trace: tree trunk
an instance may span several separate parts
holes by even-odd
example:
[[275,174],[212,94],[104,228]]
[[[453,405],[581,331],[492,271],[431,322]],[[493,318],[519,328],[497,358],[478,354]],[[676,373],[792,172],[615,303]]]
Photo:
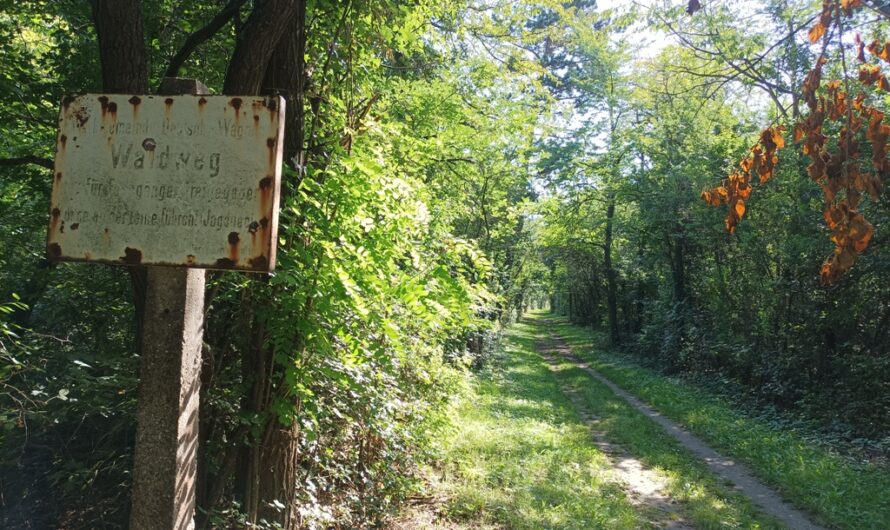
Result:
[[141,0],[97,0],[93,5],[93,16],[98,38],[103,84],[103,90],[109,93],[124,93],[143,94],[148,92],[148,76],[141,5]]
[[[304,60],[306,44],[305,24],[306,10],[306,0],[298,0],[296,13],[271,57],[263,82],[263,93],[277,93],[285,98],[286,102],[284,161],[303,176],[306,163],[304,145],[304,104],[305,68]],[[286,190],[282,189],[283,199]]]
[[614,195],[610,193],[608,199],[606,221],[604,249],[604,267],[607,278],[607,304],[608,320],[610,339],[611,344],[616,345],[620,343],[620,339],[617,310],[617,296],[616,273],[612,261],[613,228],[615,209],[615,202]]
[[[240,34],[227,71],[223,91],[228,94],[247,95],[278,91],[288,98],[285,151],[289,161],[301,157],[303,139],[302,130],[302,109],[305,0],[267,0],[257,3]],[[237,494],[252,523],[261,516],[286,528],[294,528],[297,519],[291,512],[296,485],[296,427],[279,425],[272,417],[252,447],[243,448],[236,458],[226,458],[215,484],[207,484],[207,499],[214,503],[230,473],[235,469]],[[149,89],[141,0],[96,0],[93,4],[93,17],[98,37],[104,92],[146,94]],[[251,326],[252,344],[246,349],[242,362],[243,374],[252,386],[242,405],[246,411],[260,416],[267,414],[271,396],[273,370],[271,351],[265,345],[265,327],[253,318]],[[140,344],[145,303],[146,273],[144,267],[130,267],[137,321],[136,344]],[[265,509],[275,499],[287,506],[283,513]],[[257,302],[247,297],[247,311]],[[288,38],[282,38],[289,31]]]
[[[98,0],[93,3],[92,15],[98,39],[102,78],[102,90],[106,93],[146,94],[149,90],[147,62],[145,46],[141,0]],[[127,267],[133,289],[133,300],[135,312],[135,334],[134,341],[135,351],[141,349],[145,308],[147,280],[147,269],[143,266]]]
[[673,236],[672,274],[673,278],[673,300],[675,304],[685,302],[686,298],[685,259],[685,245],[686,237],[683,225],[677,224]]
[[238,41],[229,64],[224,83],[223,93],[233,95],[259,95],[271,59],[287,29],[291,26],[293,18],[297,13],[300,0],[267,0],[257,4],[247,21]]
[[[264,418],[258,439],[239,452],[236,468],[236,494],[249,521],[254,524],[262,518],[287,530],[295,528],[298,520],[293,508],[297,486],[298,432],[296,425],[282,426],[270,411],[274,391],[281,383],[271,347],[267,345],[265,323],[253,318],[251,326],[252,345],[243,353],[242,374],[251,387],[242,404],[244,411]],[[280,93],[286,100],[285,133],[285,161],[300,171],[305,162],[303,154],[303,100],[306,3],[302,0],[268,0],[254,9],[233,54],[223,90],[230,94]],[[288,189],[283,185],[283,197]]]

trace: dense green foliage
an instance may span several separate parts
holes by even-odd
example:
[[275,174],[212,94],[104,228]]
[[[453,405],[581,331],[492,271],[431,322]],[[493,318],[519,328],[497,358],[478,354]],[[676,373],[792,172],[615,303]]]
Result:
[[[768,1],[745,15],[750,31],[743,32],[732,8],[716,3],[691,18],[681,11],[650,13],[657,27],[672,31],[681,41],[607,75],[618,89],[593,111],[602,121],[590,120],[571,141],[551,144],[542,166],[551,184],[550,198],[542,203],[539,241],[549,270],[553,309],[575,321],[610,331],[611,341],[670,373],[708,374],[768,407],[803,412],[851,438],[870,438],[876,443],[890,435],[890,320],[887,230],[890,201],[887,191],[863,207],[878,234],[856,265],[833,286],[820,284],[819,268],[833,247],[822,219],[822,192],[806,173],[810,160],[788,138],[772,180],[755,188],[745,217],[733,235],[726,234],[722,220],[725,210],[710,207],[697,196],[734,170],[758,137],[757,131],[770,123],[784,123],[790,132],[802,113],[799,90],[805,72],[815,61],[818,50],[809,48],[805,32],[811,12],[806,5]],[[840,51],[832,50],[826,79],[843,75]],[[863,40],[882,34],[888,22],[870,20],[863,30]],[[867,96],[881,109],[887,101],[880,92]],[[857,83],[852,64],[848,84]],[[786,38],[787,28],[803,28]]]
[[[51,262],[44,256],[58,103],[65,92],[156,91],[166,74],[199,79],[219,94],[230,87],[285,96],[288,102],[278,264],[271,276],[215,272],[208,274],[197,493],[199,527],[352,528],[381,524],[417,486],[416,465],[431,458],[436,437],[453,421],[447,409],[474,369],[483,368],[501,329],[525,310],[542,306],[604,332],[614,347],[661,371],[694,376],[765,410],[801,416],[879,461],[890,442],[890,191],[861,206],[876,234],[851,271],[830,287],[819,283],[820,265],[833,248],[824,225],[822,192],[806,173],[809,159],[788,141],[772,181],[758,186],[734,235],[725,233],[721,212],[698,197],[734,169],[767,124],[793,125],[805,111],[799,87],[820,52],[805,36],[819,6],[803,1],[767,0],[741,16],[733,3],[715,0],[689,18],[684,5],[603,9],[593,0],[466,1],[330,0],[233,0],[226,2],[155,0],[0,0],[0,445],[0,527],[120,528],[127,521],[140,355],[140,269]],[[857,81],[849,39],[831,48],[825,76]],[[866,41],[888,31],[888,12],[856,12],[853,19]],[[234,65],[241,51],[254,43],[263,62]],[[635,521],[618,501],[604,508],[632,527]],[[869,87],[869,103],[886,111],[887,97]],[[116,79],[108,64],[135,68],[129,79]],[[679,475],[694,473],[693,464],[679,463]],[[502,361],[486,370],[509,370]]]
[[[489,64],[428,31],[430,20],[457,20],[457,5],[429,2],[406,5],[377,1],[307,4],[306,74],[303,164],[289,160],[285,173],[277,273],[267,278],[216,272],[209,277],[201,407],[199,523],[216,527],[256,523],[316,527],[334,523],[357,527],[384,518],[413,486],[412,469],[445,419],[443,406],[457,389],[464,370],[489,348],[495,331],[515,313],[520,265],[492,268],[492,260],[504,261],[523,236],[518,203],[531,192],[522,167],[534,115],[525,115],[521,95],[498,87]],[[11,160],[26,156],[51,158],[57,102],[68,91],[101,90],[98,50],[87,3],[4,3],[0,19],[5,61],[0,72],[2,95],[10,101],[0,117],[2,169],[0,258],[2,427],[2,527],[118,528],[127,518],[138,366],[133,297],[124,268],[48,263],[44,257],[46,214],[51,183],[39,160]],[[168,62],[188,34],[200,29],[220,9],[211,2],[185,7],[174,2],[143,3],[150,86],[157,86]],[[179,75],[196,76],[219,92],[225,79],[227,58],[253,6],[248,1],[235,18],[185,62]],[[290,500],[264,489],[270,476],[244,462],[262,458],[295,471],[287,480],[300,484]]]

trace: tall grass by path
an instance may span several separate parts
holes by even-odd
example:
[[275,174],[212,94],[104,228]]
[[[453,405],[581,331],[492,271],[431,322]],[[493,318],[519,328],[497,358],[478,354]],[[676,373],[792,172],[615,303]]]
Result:
[[548,327],[568,342],[576,356],[590,363],[592,367],[626,390],[638,396],[655,409],[681,424],[725,455],[744,463],[766,483],[781,493],[785,499],[810,513],[819,523],[842,529],[859,530],[890,529],[890,468],[857,462],[834,453],[828,448],[809,443],[801,436],[744,414],[722,399],[642,367],[625,357],[598,348],[599,336],[588,329],[572,325],[563,319],[536,312],[529,317],[536,322],[552,321]]
[[443,442],[443,461],[436,482],[437,493],[449,498],[446,508],[449,519],[491,524],[510,529],[634,529],[655,528],[652,511],[644,505],[631,503],[621,485],[615,482],[610,474],[612,463],[597,447],[589,427],[559,387],[573,388],[589,405],[600,421],[597,425],[611,441],[618,441],[622,430],[628,438],[619,440],[669,481],[668,494],[682,502],[681,515],[699,529],[758,528],[778,528],[770,519],[760,515],[747,499],[731,491],[646,418],[624,404],[605,387],[591,384],[581,371],[566,363],[558,363],[553,370],[535,350],[536,342],[548,336],[540,323],[520,323],[509,329],[501,353],[475,378],[468,392],[454,411],[454,430]]
[[565,529],[632,529],[649,527],[636,509],[630,504],[621,488],[607,480],[608,459],[591,444],[589,431],[558,389],[552,375],[534,351],[535,336],[532,327],[520,324],[509,330],[500,356],[474,380],[468,393],[454,412],[455,431],[444,442],[444,462],[438,486],[449,500],[447,508],[448,516],[456,519],[489,523],[516,530]]

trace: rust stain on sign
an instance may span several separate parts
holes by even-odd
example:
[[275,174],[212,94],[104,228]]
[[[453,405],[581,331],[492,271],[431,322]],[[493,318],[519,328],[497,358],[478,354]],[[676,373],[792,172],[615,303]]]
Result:
[[202,268],[271,271],[275,264],[282,157],[284,102],[280,97],[87,95],[63,97],[60,116],[47,252],[53,260],[90,261],[126,265],[173,265]]

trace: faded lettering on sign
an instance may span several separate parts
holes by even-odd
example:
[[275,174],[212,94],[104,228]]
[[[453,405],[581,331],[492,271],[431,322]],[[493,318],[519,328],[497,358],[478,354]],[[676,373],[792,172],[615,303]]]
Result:
[[264,271],[274,268],[283,137],[284,100],[278,97],[81,95],[64,97],[61,108],[47,250],[52,259],[127,264],[153,264]]

